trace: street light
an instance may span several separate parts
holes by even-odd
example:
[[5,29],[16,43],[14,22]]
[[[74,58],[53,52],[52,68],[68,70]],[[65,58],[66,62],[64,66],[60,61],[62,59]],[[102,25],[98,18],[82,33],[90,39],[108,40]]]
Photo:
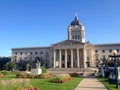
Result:
[[112,52],[113,55],[110,55],[109,58],[112,58],[114,60],[115,66],[116,79],[116,88],[119,88],[119,84],[118,75],[117,63],[117,59],[118,57],[119,59],[120,55],[116,55],[117,53],[116,49],[115,51],[114,49]]

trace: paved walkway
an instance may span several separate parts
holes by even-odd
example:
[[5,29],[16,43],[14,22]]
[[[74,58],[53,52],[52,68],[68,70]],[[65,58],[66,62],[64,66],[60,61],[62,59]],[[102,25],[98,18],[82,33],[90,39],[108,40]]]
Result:
[[95,78],[84,78],[75,89],[76,90],[107,90],[101,82]]

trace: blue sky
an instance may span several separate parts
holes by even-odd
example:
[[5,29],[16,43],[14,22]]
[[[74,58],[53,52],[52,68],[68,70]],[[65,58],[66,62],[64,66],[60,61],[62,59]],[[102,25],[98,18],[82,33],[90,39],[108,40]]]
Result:
[[46,46],[48,46],[54,43],[67,39],[67,29],[69,25],[74,18],[75,16],[76,11],[79,19],[85,27],[86,42],[87,41],[89,41],[94,44],[109,43],[120,43],[120,0],[0,0],[0,52],[0,56],[10,56],[11,54],[11,48],[22,47]]

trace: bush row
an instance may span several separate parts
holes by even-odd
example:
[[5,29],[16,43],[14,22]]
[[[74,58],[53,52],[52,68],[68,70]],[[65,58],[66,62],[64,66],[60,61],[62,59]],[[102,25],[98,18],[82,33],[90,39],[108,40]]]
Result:
[[51,82],[58,83],[62,83],[68,81],[72,79],[70,75],[68,74],[58,74],[60,75],[56,75],[55,78],[52,79]]
[[74,72],[76,73],[69,73],[71,77],[78,77],[83,76],[83,73],[78,73]]
[[1,73],[5,75],[9,75],[8,74],[9,71],[3,70],[1,71],[0,72]]
[[17,75],[16,73],[16,78],[39,78],[44,79],[45,78],[49,78],[53,77],[53,74],[48,73],[44,73],[39,75],[34,75],[23,73],[18,73]]

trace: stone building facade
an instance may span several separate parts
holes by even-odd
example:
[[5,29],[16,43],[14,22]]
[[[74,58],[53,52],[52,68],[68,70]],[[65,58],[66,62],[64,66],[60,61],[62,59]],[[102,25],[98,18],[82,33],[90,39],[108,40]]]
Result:
[[102,44],[95,45],[88,42],[85,42],[85,30],[83,24],[79,21],[77,16],[75,16],[75,18],[71,23],[68,28],[68,39],[54,44],[47,47],[35,47],[17,48],[13,48],[12,51],[12,61],[18,62],[21,61],[26,61],[33,60],[33,61],[37,59],[41,62],[41,65],[47,68],[83,68],[92,67],[96,67],[96,66],[100,60],[107,60],[109,55],[113,54],[112,53],[112,50],[115,49],[117,50],[118,54],[120,54],[120,43]]

